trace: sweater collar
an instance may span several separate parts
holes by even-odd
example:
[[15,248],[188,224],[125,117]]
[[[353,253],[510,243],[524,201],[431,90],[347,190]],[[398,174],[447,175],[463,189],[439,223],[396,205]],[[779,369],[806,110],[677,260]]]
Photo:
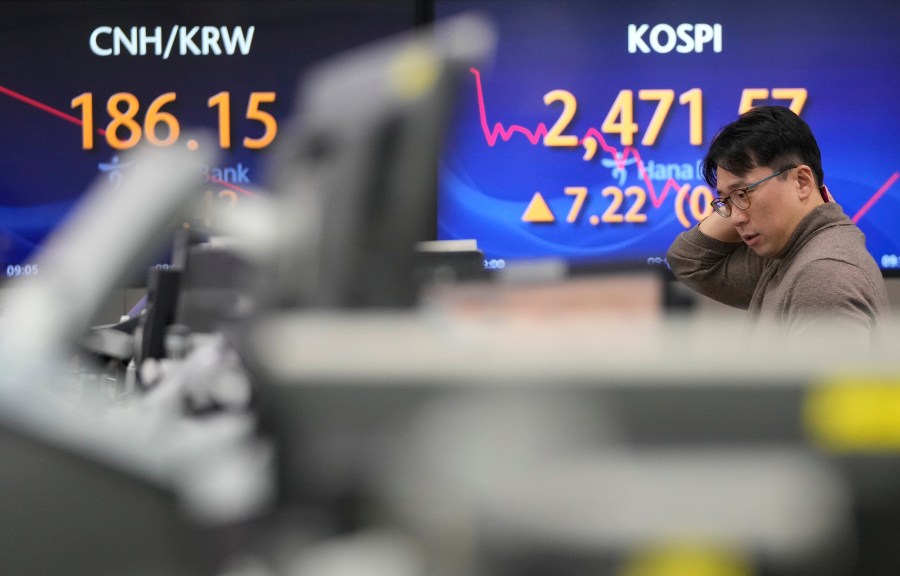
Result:
[[800,221],[784,247],[773,259],[782,259],[787,257],[805,244],[807,240],[822,230],[834,226],[852,225],[852,221],[845,215],[840,205],[835,202],[829,202],[816,207]]

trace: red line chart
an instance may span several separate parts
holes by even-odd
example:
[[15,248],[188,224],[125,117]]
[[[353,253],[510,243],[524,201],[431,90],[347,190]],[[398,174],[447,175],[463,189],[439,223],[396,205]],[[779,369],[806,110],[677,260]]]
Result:
[[900,172],[895,172],[876,192],[852,218],[853,222],[856,223],[887,191],[900,177]]
[[[0,92],[17,100],[79,126],[83,125],[82,120],[36,100],[3,86],[0,86]],[[98,134],[105,136],[105,130],[97,129]]]
[[[491,127],[488,117],[480,71],[475,68],[469,68],[474,77],[479,115],[483,135],[488,146],[493,148],[499,141],[508,142],[516,133],[524,136],[530,144],[538,146],[547,134],[547,126],[543,123],[538,123],[533,129],[517,124],[505,125],[498,121]],[[640,176],[644,182],[654,208],[660,207],[672,189],[679,190],[682,185],[670,177],[664,184],[661,191],[657,191],[645,167],[638,150],[631,146],[626,146],[621,150],[607,143],[601,131],[591,126],[578,141],[580,146],[589,138],[593,138],[605,152],[609,154],[618,168],[623,168],[630,157],[634,157]],[[874,205],[900,178],[900,172],[895,172],[888,179],[864,204],[852,218],[854,223],[858,222]]]

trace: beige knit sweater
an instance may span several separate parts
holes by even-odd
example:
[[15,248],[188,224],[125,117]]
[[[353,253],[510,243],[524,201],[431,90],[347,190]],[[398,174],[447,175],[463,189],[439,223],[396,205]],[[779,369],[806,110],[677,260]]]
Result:
[[696,227],[679,235],[670,247],[667,256],[668,263],[675,276],[689,287],[713,299],[748,311],[751,319],[774,324],[790,339],[800,338],[814,333],[825,325],[839,325],[841,337],[863,341],[883,330],[890,330],[891,312],[884,280],[876,263],[866,249],[864,235],[835,202],[831,202],[815,208],[800,222],[783,250],[774,258],[761,258],[744,244],[723,242],[705,235]]

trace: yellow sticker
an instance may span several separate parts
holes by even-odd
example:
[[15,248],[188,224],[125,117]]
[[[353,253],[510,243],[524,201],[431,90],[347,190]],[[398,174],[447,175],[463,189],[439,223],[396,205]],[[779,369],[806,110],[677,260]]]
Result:
[[691,543],[689,544],[675,544],[644,549],[633,555],[622,567],[619,576],[752,576],[753,570],[748,560],[735,551],[716,546]]
[[414,46],[397,56],[391,64],[390,71],[390,76],[395,93],[399,96],[410,100],[418,98],[434,89],[441,72],[441,66],[433,53],[424,46]]
[[803,425],[809,438],[824,449],[834,452],[892,452],[900,450],[900,381],[895,377],[852,377],[833,380],[811,389],[806,398],[802,409]]

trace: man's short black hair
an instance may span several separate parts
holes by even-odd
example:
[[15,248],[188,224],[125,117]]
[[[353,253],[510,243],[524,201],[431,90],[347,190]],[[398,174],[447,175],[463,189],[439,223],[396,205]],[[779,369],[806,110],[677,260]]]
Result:
[[788,108],[779,106],[763,106],[752,109],[743,114],[735,121],[721,129],[713,139],[702,165],[703,177],[708,184],[715,189],[717,181],[716,168],[721,167],[738,176],[743,176],[757,167],[768,167],[774,170],[780,170],[791,164],[804,164],[810,167],[817,181],[817,186],[822,186],[824,179],[820,150],[808,124]]

